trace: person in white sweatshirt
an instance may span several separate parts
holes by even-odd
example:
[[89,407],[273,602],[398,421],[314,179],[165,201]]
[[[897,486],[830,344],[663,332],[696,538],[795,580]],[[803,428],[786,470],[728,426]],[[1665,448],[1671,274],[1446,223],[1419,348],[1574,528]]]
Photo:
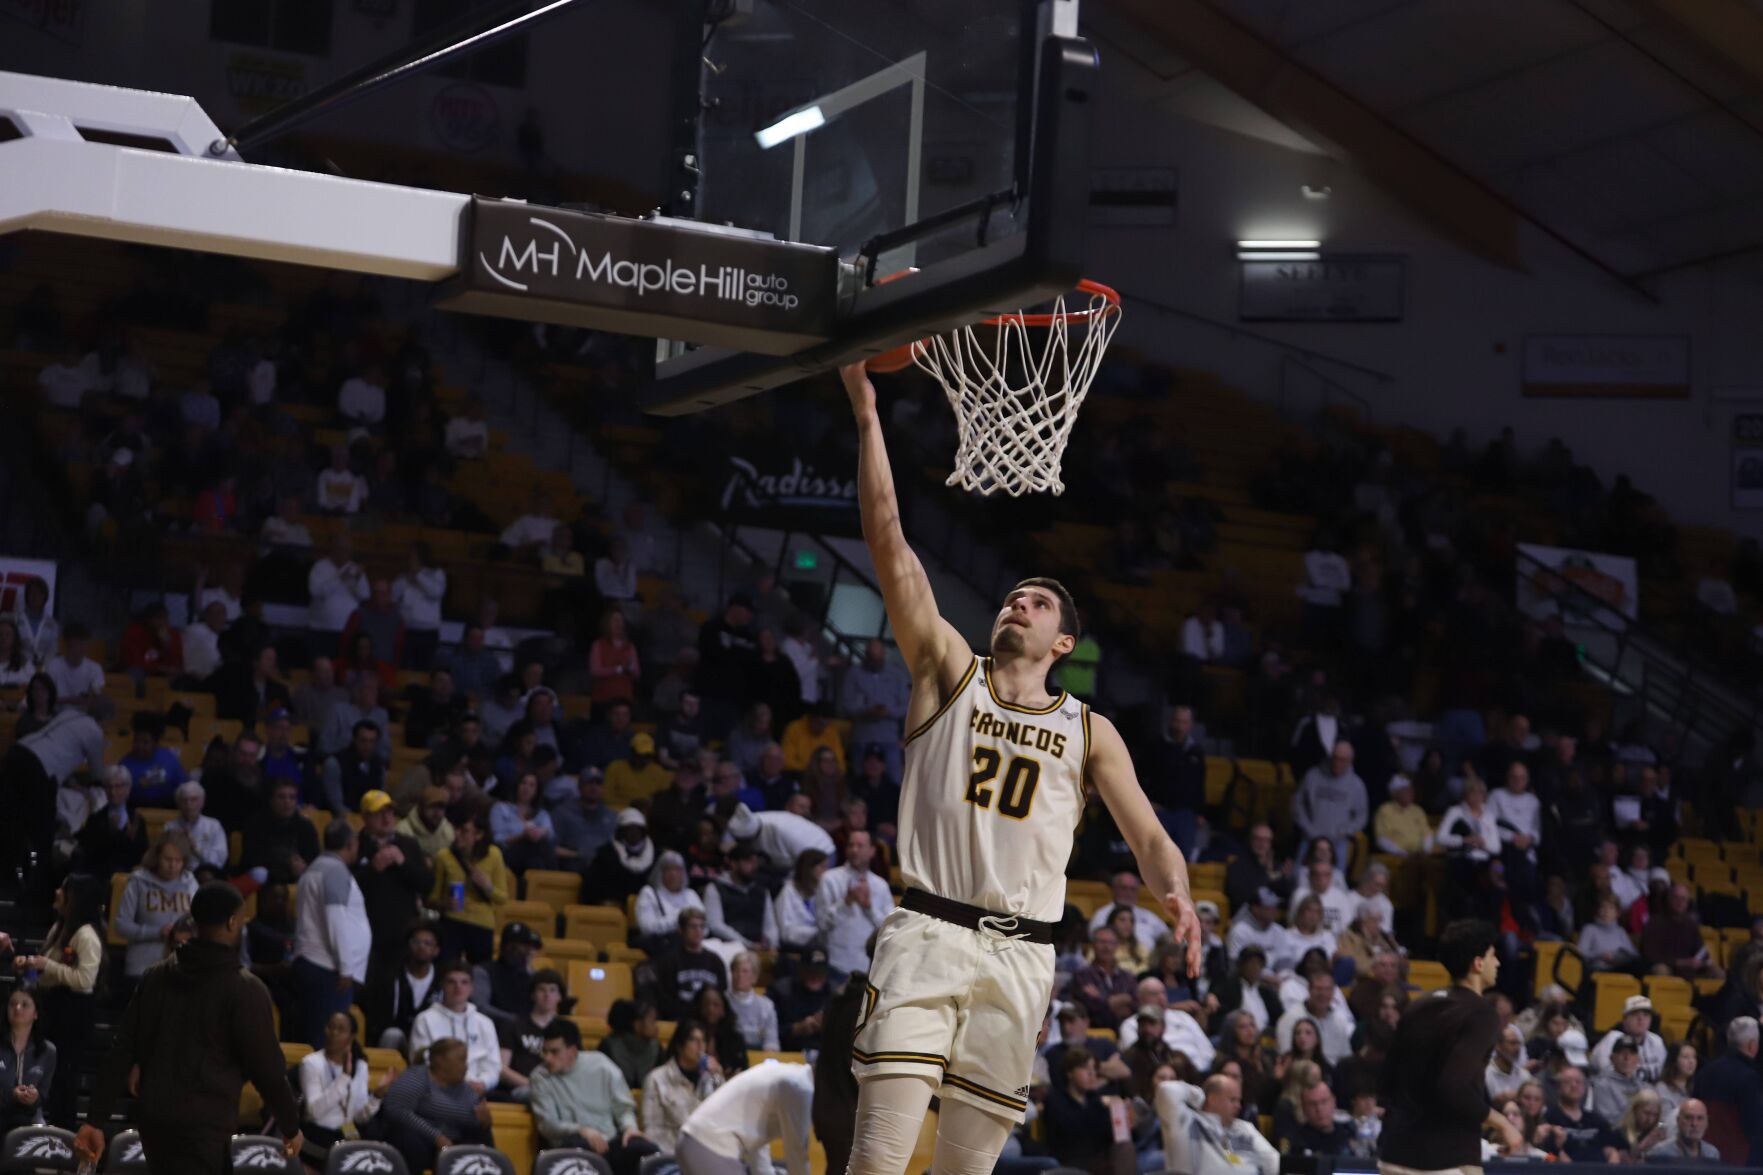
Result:
[[199,782],[190,780],[178,786],[174,794],[179,815],[167,823],[166,830],[182,832],[191,842],[193,858],[189,864],[192,870],[209,869],[217,874],[225,870],[229,862],[230,848],[227,832],[217,820],[204,814],[205,790]]
[[480,1096],[498,1085],[501,1068],[499,1037],[494,1023],[471,1003],[474,987],[471,967],[461,959],[440,968],[441,999],[417,1015],[412,1026],[409,1057],[413,1065],[424,1063],[428,1049],[438,1040],[450,1038],[462,1042],[467,1048],[467,1084]]
[[429,666],[439,641],[443,602],[447,592],[448,580],[445,569],[433,565],[428,544],[420,541],[412,544],[407,569],[392,582],[392,594],[406,629],[404,660],[405,668],[425,668]]
[[669,851],[661,854],[651,873],[649,883],[638,893],[635,905],[635,914],[639,939],[660,942],[670,941],[677,934],[679,914],[687,909],[704,910],[702,899],[687,885],[684,858],[677,852]]
[[1277,1175],[1281,1156],[1251,1123],[1237,1117],[1243,1104],[1240,1082],[1228,1075],[1216,1074],[1206,1079],[1203,1089],[1181,1081],[1167,1081],[1156,1087],[1155,1106],[1162,1129],[1165,1167],[1192,1175],[1244,1175],[1244,1167],[1251,1164],[1260,1175]]
[[1506,861],[1506,876],[1516,899],[1530,895],[1536,883],[1537,846],[1542,836],[1541,803],[1530,787],[1529,769],[1523,762],[1515,760],[1508,766],[1503,786],[1489,795],[1486,807],[1499,826],[1503,837]]
[[704,1100],[683,1125],[675,1155],[683,1175],[737,1175],[772,1171],[771,1144],[780,1139],[784,1150],[783,1164],[789,1175],[806,1175],[809,1171],[809,1140],[814,1087],[812,1071],[807,1065],[767,1061],[735,1076]]

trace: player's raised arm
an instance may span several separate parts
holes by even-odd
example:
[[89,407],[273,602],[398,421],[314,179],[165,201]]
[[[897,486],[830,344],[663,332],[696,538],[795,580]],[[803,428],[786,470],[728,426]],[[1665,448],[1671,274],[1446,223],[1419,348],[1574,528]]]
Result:
[[1109,720],[1092,712],[1090,719],[1090,745],[1087,771],[1133,852],[1146,885],[1159,895],[1175,921],[1174,938],[1186,944],[1189,976],[1198,976],[1203,958],[1203,936],[1190,892],[1187,866],[1183,855],[1162,825],[1140,785],[1124,740]]
[[934,673],[944,685],[952,685],[970,664],[971,651],[957,631],[940,616],[928,576],[904,537],[894,483],[877,410],[875,390],[861,361],[839,369],[851,401],[859,437],[858,484],[862,531],[873,562],[895,640],[915,680]]

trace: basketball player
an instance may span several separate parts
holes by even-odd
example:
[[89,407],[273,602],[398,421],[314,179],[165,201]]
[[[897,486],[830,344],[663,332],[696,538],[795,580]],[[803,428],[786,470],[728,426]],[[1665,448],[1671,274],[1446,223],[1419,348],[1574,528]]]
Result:
[[859,432],[859,491],[863,530],[895,637],[912,677],[898,829],[904,896],[880,927],[853,1053],[853,1067],[860,1084],[850,1175],[900,1175],[907,1166],[933,1093],[940,1093],[941,1111],[932,1169],[939,1175],[987,1175],[1013,1129],[1024,1117],[1038,1027],[1050,1000],[1053,972],[1052,930],[1063,911],[1066,871],[1083,806],[1085,779],[1095,784],[1135,854],[1145,879],[1175,918],[1175,938],[1187,944],[1189,972],[1197,975],[1202,941],[1182,854],[1162,828],[1140,786],[1124,743],[1111,723],[1065,693],[1047,693],[1048,674],[1080,636],[1077,610],[1067,590],[1054,579],[1028,579],[1010,591],[993,624],[989,657],[979,658],[939,612],[925,571],[905,540],[872,385],[862,364],[841,369]]

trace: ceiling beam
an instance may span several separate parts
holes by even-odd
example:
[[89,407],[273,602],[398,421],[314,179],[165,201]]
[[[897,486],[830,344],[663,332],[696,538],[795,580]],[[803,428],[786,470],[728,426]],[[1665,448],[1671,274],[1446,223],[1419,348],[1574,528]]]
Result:
[[1107,5],[1172,52],[1176,52],[1232,90],[1368,176],[1440,232],[1491,263],[1522,270],[1519,244],[1520,217],[1509,204],[1418,141],[1236,20],[1201,0],[1107,0]]
[[1645,5],[1660,16],[1665,22],[1745,73],[1751,82],[1763,84],[1763,13],[1743,0],[1642,0]]
[[1522,271],[1519,225],[1527,221],[1570,251],[1648,301],[1655,296],[1561,232],[1523,211],[1508,199],[1236,19],[1205,0],[1106,0],[1107,5],[1165,48],[1181,56],[1368,177],[1445,236],[1489,262]]

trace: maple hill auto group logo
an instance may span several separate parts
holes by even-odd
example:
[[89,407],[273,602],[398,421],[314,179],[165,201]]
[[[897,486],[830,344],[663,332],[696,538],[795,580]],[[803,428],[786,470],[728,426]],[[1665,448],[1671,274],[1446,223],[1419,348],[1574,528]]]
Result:
[[724,264],[678,264],[672,257],[656,263],[617,256],[608,248],[597,252],[582,247],[559,225],[538,216],[527,217],[535,233],[521,241],[504,232],[493,260],[480,249],[477,256],[486,274],[504,287],[528,293],[534,280],[570,280],[621,288],[641,297],[653,294],[736,302],[752,307],[769,306],[792,312],[801,305],[798,296],[790,291],[790,281],[780,274]]

